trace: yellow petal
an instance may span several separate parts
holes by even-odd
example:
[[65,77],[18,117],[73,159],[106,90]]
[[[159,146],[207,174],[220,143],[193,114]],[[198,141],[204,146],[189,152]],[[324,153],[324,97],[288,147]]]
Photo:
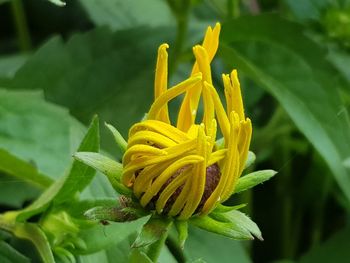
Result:
[[192,190],[192,180],[186,180],[185,184],[180,194],[176,199],[169,212],[168,215],[173,217],[179,214],[182,209],[185,205],[187,200],[187,197]]
[[229,135],[230,126],[229,121],[223,106],[220,100],[220,98],[214,87],[210,84],[206,82],[203,84],[210,90],[214,105],[216,116],[221,130],[225,139],[225,143],[227,143]]
[[159,148],[163,148],[170,147],[176,145],[174,141],[163,135],[152,131],[138,131],[138,132],[133,135],[133,136],[129,138],[128,143],[128,147],[139,144],[150,145],[154,145]]
[[[187,92],[184,98],[179,111],[177,125],[178,128],[183,131],[187,131],[190,127],[190,126],[194,124],[196,117],[201,91],[201,87],[197,87],[194,89],[192,89]],[[209,65],[214,57],[216,53],[219,43],[219,36],[221,28],[220,24],[218,22],[214,28],[208,27],[202,46],[206,50],[208,57]],[[199,70],[198,64],[199,63],[195,62],[192,71],[191,75],[196,74]]]
[[170,197],[175,193],[175,191],[185,183],[189,176],[192,176],[192,170],[193,169],[189,168],[179,175],[172,181],[169,184],[162,192],[159,197],[156,203],[156,209],[158,213],[161,213]]
[[230,77],[227,75],[223,74],[223,80],[225,91],[226,100],[227,106],[227,112],[231,112],[234,111],[238,113],[240,120],[244,120],[245,118],[244,113],[243,102],[241,93],[240,84],[238,79],[237,70],[233,70],[231,73]]
[[186,204],[180,214],[179,219],[187,219],[194,213],[198,206],[202,198],[204,192],[206,180],[206,158],[207,160],[206,154],[207,142],[203,126],[200,126],[198,130],[198,141],[197,154],[204,157],[202,162],[194,166],[193,170],[193,174],[190,180],[192,180],[191,187],[191,191],[188,195]]
[[203,74],[199,73],[195,75],[168,90],[164,92],[155,100],[150,109],[148,115],[147,119],[154,119],[161,120],[160,115],[162,109],[166,106],[169,101],[195,86],[196,84],[200,82],[202,78],[202,75]]
[[135,133],[139,131],[146,130],[153,131],[163,135],[177,143],[180,143],[189,140],[189,138],[185,132],[183,132],[176,128],[170,125],[160,121],[154,120],[146,120],[144,121],[136,124],[132,126],[129,132],[129,137],[132,137]]
[[127,165],[123,167],[123,171],[122,180],[123,184],[129,187],[133,184],[134,176],[135,172],[139,171],[143,169],[148,166],[156,164],[162,164],[160,163],[171,161],[177,158],[180,158],[191,152],[196,149],[197,143],[196,139],[192,139],[183,143],[175,145],[175,146],[164,149],[162,149],[168,153],[166,156],[155,156],[157,157],[149,156],[144,156],[131,160]]
[[227,141],[227,149],[228,149],[221,177],[219,182],[217,186],[205,203],[201,212],[203,214],[207,214],[215,207],[217,202],[223,202],[222,194],[228,186],[234,179],[235,175],[234,170],[236,162],[237,155],[237,144],[238,138],[237,140],[239,129],[239,121],[237,113],[232,113],[230,116],[230,134]]
[[210,155],[210,158],[207,164],[207,166],[210,166],[220,161],[225,158],[227,153],[227,149],[223,149],[219,150],[215,152]]
[[130,162],[130,161],[134,154],[135,155],[134,158],[138,156],[152,156],[163,155],[167,155],[167,152],[163,150],[150,146],[146,145],[135,145],[128,148],[123,157],[123,164],[126,164]]
[[[169,48],[168,44],[163,44],[159,47],[158,51],[158,55],[156,69],[155,77],[154,90],[155,100],[160,96],[167,90],[168,66],[168,55],[166,49]],[[158,119],[163,122],[170,123],[167,105],[163,105],[165,106],[160,109]]]
[[164,162],[159,164],[155,164],[150,166],[145,167],[138,175],[135,179],[135,181],[133,185],[133,189],[134,193],[137,198],[140,198],[141,194],[147,190],[150,186],[154,178],[156,177],[169,166],[171,161],[167,162]]
[[150,187],[141,198],[140,202],[142,206],[146,206],[153,197],[158,194],[158,193],[166,182],[176,173],[179,169],[188,165],[194,164],[199,162],[203,162],[204,158],[200,156],[196,155],[190,155],[188,156],[187,156],[177,160],[164,170],[155,180]]

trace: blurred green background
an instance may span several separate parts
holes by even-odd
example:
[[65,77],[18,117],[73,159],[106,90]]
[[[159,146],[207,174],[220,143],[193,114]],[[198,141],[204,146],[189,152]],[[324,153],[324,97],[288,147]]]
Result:
[[[350,98],[350,1],[346,0],[143,0],[90,0],[68,1],[64,8],[44,0],[0,0],[0,150],[26,162],[53,179],[59,178],[69,163],[84,130],[83,124],[88,125],[94,114],[98,114],[101,121],[112,123],[125,137],[131,124],[141,119],[150,106],[153,96],[153,82],[157,47],[164,42],[169,43],[170,82],[174,84],[189,75],[193,58],[191,47],[201,41],[207,26],[219,21],[222,25],[219,51],[213,64],[213,77],[216,88],[222,94],[221,73],[228,73],[234,68],[238,69],[242,86],[246,111],[253,123],[253,138],[251,149],[258,156],[254,169],[275,169],[279,173],[274,179],[245,194],[235,195],[229,203],[248,203],[246,211],[262,230],[265,241],[243,242],[233,241],[200,231],[193,232],[185,250],[187,262],[199,257],[208,262],[350,262],[350,124],[349,120]],[[3,156],[0,160],[0,212],[25,207],[41,192],[40,188],[13,173]],[[116,196],[108,185],[98,174],[84,195],[96,198]],[[78,262],[116,262],[112,247],[104,252],[78,258]],[[120,154],[105,128],[101,128],[101,148],[120,159]],[[161,262],[177,262],[170,252],[161,257]],[[4,250],[6,237],[0,236],[0,257]],[[121,250],[126,245],[119,240],[113,244]],[[170,105],[173,111],[178,107],[179,100]]]

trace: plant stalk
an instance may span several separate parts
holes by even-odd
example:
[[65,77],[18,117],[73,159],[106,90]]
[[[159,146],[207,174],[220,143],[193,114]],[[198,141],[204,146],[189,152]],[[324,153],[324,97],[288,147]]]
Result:
[[239,17],[240,13],[240,0],[228,0],[227,3],[227,15],[228,19],[236,18]]
[[32,46],[26,17],[22,1],[20,0],[12,0],[11,3],[11,9],[12,11],[15,28],[17,32],[19,46],[21,51],[24,52],[30,51]]
[[176,2],[172,0],[168,0],[169,5],[177,21],[177,30],[175,42],[173,52],[173,58],[170,62],[169,69],[169,73],[172,74],[175,70],[179,61],[179,58],[181,55],[185,41],[188,28],[188,19],[191,3],[191,2],[187,0],[183,0],[179,2]]

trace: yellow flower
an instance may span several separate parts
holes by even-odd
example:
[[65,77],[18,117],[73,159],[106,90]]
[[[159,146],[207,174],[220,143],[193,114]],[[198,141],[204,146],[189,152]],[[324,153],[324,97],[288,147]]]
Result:
[[[188,79],[173,87],[167,89],[168,65],[167,44],[163,44],[159,47],[154,86],[154,101],[145,119],[131,127],[129,133],[128,146],[123,158],[123,168],[122,181],[124,185],[132,189],[135,196],[139,199],[142,206],[154,206],[158,214],[166,214],[181,220],[190,218],[194,214],[205,215],[209,213],[220,203],[228,199],[233,192],[246,162],[252,133],[251,119],[245,117],[237,71],[233,70],[230,75],[226,74],[222,75],[226,101],[226,111],[212,82],[210,63],[214,58],[219,42],[220,25],[218,22],[214,28],[208,28],[202,45],[193,46],[193,52],[196,59],[191,75]],[[176,124],[171,123],[168,110],[168,101],[184,95],[182,103],[178,113]],[[219,127],[225,141],[222,146],[217,144],[217,131]],[[201,121],[196,121],[199,103],[203,104],[203,117]]]

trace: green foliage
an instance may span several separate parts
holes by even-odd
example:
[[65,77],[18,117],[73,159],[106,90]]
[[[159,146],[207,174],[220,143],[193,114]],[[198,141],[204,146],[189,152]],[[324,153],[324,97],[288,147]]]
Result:
[[148,246],[154,243],[160,239],[164,233],[168,231],[169,224],[168,220],[164,220],[164,218],[157,218],[151,217],[149,221],[143,226],[141,232],[140,232],[132,246],[134,248],[138,248]]
[[55,263],[54,258],[49,244],[47,238],[44,233],[39,226],[36,225],[31,223],[20,223],[18,224],[13,225],[15,226],[11,226],[9,230],[17,237],[21,239],[25,239],[31,241],[34,245],[38,252],[41,258],[44,263]]
[[[333,89],[340,85],[336,78],[334,69],[325,59],[325,51],[299,32],[303,29],[299,25],[277,17],[273,15],[262,15],[251,18],[243,17],[225,24],[222,37],[225,42],[222,46],[222,51],[227,62],[229,61],[231,66],[237,67],[257,83],[269,91],[281,104],[300,130],[309,140],[323,157],[333,172],[338,184],[350,201],[350,175],[342,165],[342,161],[348,154],[350,147],[350,123],[347,111],[343,111],[344,106],[338,93]],[[239,32],[231,32],[235,28],[240,28]],[[274,26],[273,32],[269,29]],[[258,28],[253,26],[259,24]]]
[[[26,220],[36,214],[43,212],[53,202],[56,204],[60,204],[70,200],[76,193],[84,189],[91,180],[95,173],[94,170],[83,165],[77,161],[74,161],[70,169],[65,175],[57,180],[35,201],[33,203],[18,214],[16,220],[21,221]],[[99,130],[98,119],[94,118],[90,127],[81,144],[78,149],[81,150],[86,150],[99,151]]]
[[49,1],[58,6],[64,6],[67,4],[65,2],[58,0],[49,0]]
[[350,232],[349,226],[339,231],[333,236],[323,244],[319,245],[310,251],[305,254],[298,262],[303,263],[329,262],[332,261],[337,262],[341,262],[345,259],[349,258],[350,254],[349,248],[350,242],[349,236]]
[[186,243],[186,251],[185,249],[186,256],[189,262],[194,261],[198,259],[203,261],[198,262],[216,263],[219,257],[221,262],[226,263],[232,262],[233,257],[237,262],[247,263],[251,262],[250,258],[248,254],[244,249],[242,244],[236,241],[225,239],[224,237],[200,230],[196,229],[190,229],[189,233],[189,237]]
[[14,262],[23,263],[28,263],[30,262],[29,258],[26,257],[12,247],[10,245],[3,241],[0,241],[0,258],[1,262],[8,263]]
[[34,166],[26,162],[19,159],[12,155],[8,152],[0,149],[0,159],[3,161],[0,165],[0,170],[6,174],[16,177],[18,177],[24,181],[32,184],[38,187],[43,188],[47,187],[53,182],[48,176],[40,174]]
[[[70,134],[76,131],[79,132],[83,127],[70,119],[68,111],[62,108],[44,101],[40,92],[19,92],[0,89],[0,96],[1,105],[0,114],[0,142],[1,148],[9,152],[13,155],[25,161],[32,163],[32,166],[37,167],[38,171],[47,175],[53,179],[57,178],[63,173],[65,168],[70,162],[70,156],[74,150],[70,145],[71,141]],[[46,127],[44,130],[40,127]]]
[[86,1],[82,0],[81,3],[88,13],[91,19],[95,24],[100,26],[107,25],[114,30],[129,28],[145,25],[150,26],[167,26],[175,21],[171,14],[171,10],[167,5],[165,1],[159,0],[146,0],[130,1],[116,0],[102,1],[94,0]]
[[[170,82],[174,83],[190,73],[188,65],[193,56],[189,47],[203,35],[202,29],[218,21],[222,21],[221,47],[212,68],[213,81],[220,92],[220,73],[237,67],[243,89],[247,115],[253,120],[253,149],[258,158],[250,151],[246,165],[246,175],[239,179],[235,195],[204,218],[192,218],[189,230],[186,222],[175,221],[179,242],[168,240],[160,253],[159,262],[231,262],[274,261],[282,258],[290,262],[340,262],[348,258],[349,230],[346,223],[349,216],[350,184],[350,127],[348,113],[350,108],[349,39],[349,0],[222,1],[172,1],[152,0],[132,1],[112,0],[68,2],[64,9],[37,1],[16,1],[16,9],[10,1],[1,1],[0,16],[6,30],[1,36],[0,55],[0,88],[0,110],[0,262],[17,262],[71,262],[152,262],[146,248],[157,243],[160,234],[147,224],[148,217],[125,223],[99,224],[104,215],[97,217],[98,208],[119,206],[116,190],[131,197],[129,189],[120,184],[122,154],[126,147],[127,131],[134,122],[140,120],[152,101],[153,78],[157,46],[164,42],[170,42]],[[261,239],[261,232],[249,217],[236,209],[244,208],[259,224],[266,240],[254,246],[191,228],[191,224],[232,238],[251,239],[255,236]],[[94,119],[87,133],[85,127],[72,116],[87,125],[97,112],[101,120],[116,125],[120,133],[112,125],[107,125],[114,138],[114,143],[106,128],[101,131],[103,156],[98,153],[100,140],[98,120]],[[253,191],[242,192],[271,178],[275,172],[269,170],[251,171],[273,166],[280,174],[274,179]],[[54,14],[52,21],[37,20],[43,13]],[[85,211],[94,211],[95,221],[88,221],[84,215]],[[49,0],[57,5],[64,5],[63,1]],[[148,246],[131,249],[132,244]],[[265,14],[272,10],[279,15]],[[57,32],[64,37],[50,36]],[[68,13],[74,16],[72,25]],[[326,168],[318,154],[322,157],[330,172]],[[174,101],[171,109],[181,101]],[[217,141],[218,148],[224,142]],[[99,171],[95,177],[93,168]]]
[[118,193],[127,195],[131,195],[130,189],[126,188],[123,184],[120,183],[120,180],[122,172],[122,165],[115,161],[98,153],[88,152],[78,152],[74,154],[74,158],[99,171],[106,175],[113,188],[117,190]]

